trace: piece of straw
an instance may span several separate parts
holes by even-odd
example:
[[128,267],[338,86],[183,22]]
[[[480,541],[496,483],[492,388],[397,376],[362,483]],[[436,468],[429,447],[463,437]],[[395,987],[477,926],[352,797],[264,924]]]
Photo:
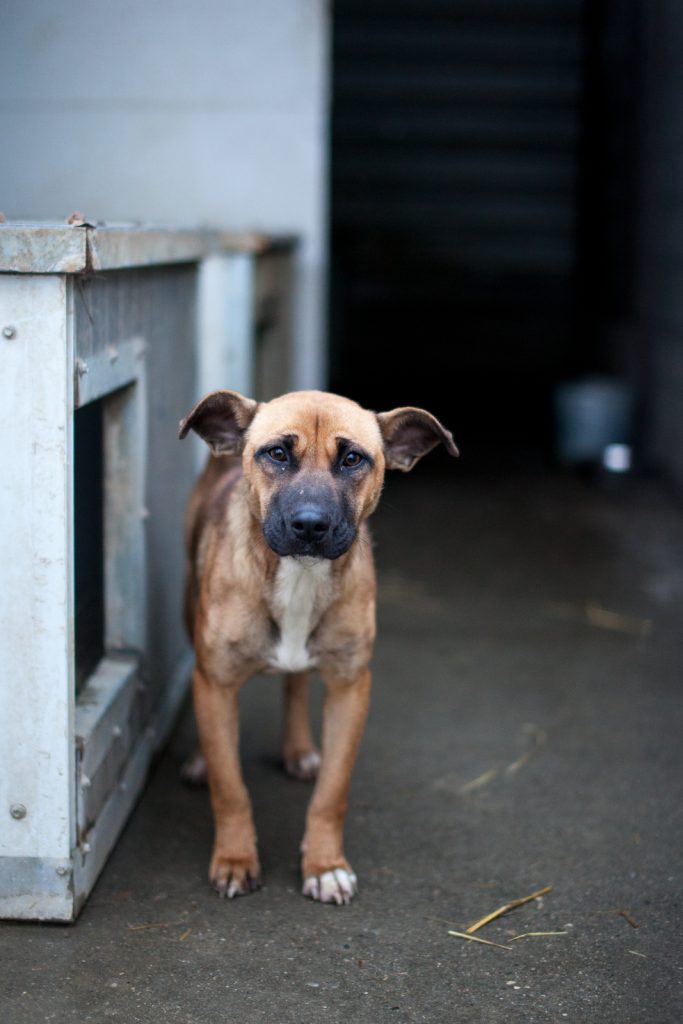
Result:
[[527,764],[534,756],[538,754],[547,741],[547,735],[544,730],[537,728],[533,728],[532,737],[532,744],[528,750],[520,756],[517,760],[506,766],[505,773],[507,776],[514,774]]
[[162,929],[187,923],[183,919],[175,921],[156,922],[134,925],[128,923],[128,930],[133,931],[137,931],[157,929]]
[[653,625],[652,620],[632,617],[602,607],[594,602],[588,602],[585,607],[586,620],[591,625],[606,629],[628,633],[639,636],[646,636],[651,633]]
[[495,779],[498,774],[497,769],[492,768],[473,779],[463,784],[460,788],[460,793],[465,794],[484,786]]
[[472,934],[480,929],[491,921],[501,917],[509,911],[534,900],[552,891],[553,886],[547,886],[542,889],[537,891],[526,897],[519,899],[513,900],[475,922],[466,929],[467,934]]
[[492,946],[503,949],[510,950],[511,946],[504,945],[469,934],[453,930],[448,930],[448,934],[452,936]]
[[653,629],[654,624],[652,620],[633,617],[603,607],[596,602],[590,601],[582,606],[555,603],[549,606],[552,612],[563,620],[584,623],[599,628],[642,637],[650,635]]
[[531,932],[523,933],[515,936],[510,939],[510,942],[529,937],[561,936],[567,935],[568,931],[533,931]]

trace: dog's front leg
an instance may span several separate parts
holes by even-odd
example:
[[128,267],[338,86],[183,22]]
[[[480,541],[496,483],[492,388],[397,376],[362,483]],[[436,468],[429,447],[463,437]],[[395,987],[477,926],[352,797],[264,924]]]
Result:
[[323,902],[342,904],[350,901],[357,888],[356,877],[343,852],[343,832],[351,775],[368,710],[371,679],[369,670],[364,668],[353,681],[339,679],[322,672],[326,690],[323,720],[322,761],[317,782],[309,808],[302,850],[303,893]]
[[260,869],[250,800],[242,778],[239,756],[239,735],[238,692],[243,679],[218,684],[196,667],[193,676],[193,698],[202,751],[207,763],[209,787],[215,826],[215,842],[209,872],[210,881],[220,896],[231,898],[252,891],[260,886]]

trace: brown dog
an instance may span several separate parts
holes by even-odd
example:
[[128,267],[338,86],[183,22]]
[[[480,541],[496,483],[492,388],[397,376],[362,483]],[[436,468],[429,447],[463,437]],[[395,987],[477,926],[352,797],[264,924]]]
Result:
[[[261,671],[286,673],[284,762],[292,775],[318,778],[308,810],[302,849],[303,893],[323,902],[348,903],[356,891],[356,877],[343,852],[343,828],[351,774],[368,709],[371,657],[375,632],[375,579],[366,520],[378,504],[386,467],[406,471],[441,441],[452,456],[458,454],[450,433],[429,412],[408,407],[377,415],[344,398],[321,392],[293,392],[262,405],[225,389],[204,397],[180,424],[181,439],[192,429],[207,442],[213,454],[190,499],[187,522],[188,576],[185,613],[196,656],[193,684],[194,705],[215,820],[215,842],[208,876],[220,895],[234,897],[259,887],[260,869],[250,801],[241,776],[238,748],[238,690],[250,675]],[[318,669],[326,687],[321,760],[311,737],[307,707],[308,671]]]

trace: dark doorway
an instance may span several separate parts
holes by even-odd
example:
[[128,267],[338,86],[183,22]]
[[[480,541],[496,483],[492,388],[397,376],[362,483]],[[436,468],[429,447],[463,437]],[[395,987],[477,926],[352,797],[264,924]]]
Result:
[[[562,0],[448,0],[341,0],[335,5],[332,172],[331,387],[374,407],[404,404],[424,404],[450,425],[466,455],[505,461],[550,461],[553,444],[552,396],[558,382],[581,373],[622,369],[633,373],[635,332],[630,326],[634,268],[636,147],[630,134],[637,117],[636,82],[632,66],[637,36],[637,2]],[[619,186],[605,197],[618,165]]]

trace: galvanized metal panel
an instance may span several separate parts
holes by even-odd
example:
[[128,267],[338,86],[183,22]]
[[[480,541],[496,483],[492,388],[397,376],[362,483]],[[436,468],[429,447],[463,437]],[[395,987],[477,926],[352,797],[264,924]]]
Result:
[[292,333],[292,283],[293,267],[290,254],[286,251],[273,251],[261,256],[257,262],[254,289],[254,352],[253,356],[254,374],[254,396],[259,400],[268,400],[294,387],[294,349]]
[[197,261],[216,245],[216,234],[207,230],[155,228],[150,226],[129,226],[103,225],[89,230],[89,245],[90,265],[93,271],[109,270]]
[[182,617],[181,598],[184,588],[185,560],[183,542],[183,527],[186,503],[196,477],[196,464],[191,446],[179,441],[177,436],[178,422],[192,406],[196,392],[197,359],[195,346],[197,303],[197,266],[178,266],[148,273],[153,277],[140,285],[145,288],[149,325],[146,332],[149,342],[147,370],[149,471],[147,477],[147,550],[149,610],[146,677],[156,700],[172,678],[180,661],[187,655],[189,647]]
[[[230,388],[250,396],[253,386],[254,277],[256,257],[253,253],[220,253],[203,260],[200,266],[198,284],[198,353],[197,398],[216,388]],[[202,443],[202,453],[206,455],[206,448]]]
[[[0,915],[69,920],[75,912],[61,875],[53,885],[52,867],[42,869],[41,859],[69,868],[73,853],[79,901],[92,885],[138,793],[152,755],[186,692],[190,670],[189,650],[181,627],[182,561],[182,515],[194,472],[190,451],[177,442],[177,423],[194,399],[194,267],[184,266],[104,275],[96,280],[73,283],[64,277],[24,275],[0,276],[0,320],[13,331],[0,341],[1,381],[6,444],[0,455],[3,521],[0,541],[5,577],[0,593],[3,628],[3,671],[0,684],[0,802],[8,821],[0,830],[1,890]],[[93,776],[80,805],[80,831],[76,836],[73,649],[71,486],[71,441],[76,350],[90,360],[90,374],[82,376],[81,400],[100,398],[111,387],[119,389],[105,400],[110,527],[107,605],[114,640],[146,654],[144,692],[138,679],[118,679],[113,702],[121,717],[106,736],[112,708],[100,707],[87,729],[85,703],[79,707],[82,764]],[[164,491],[143,477],[146,426],[140,412],[153,407],[154,435]],[[143,537],[148,495],[157,542],[150,560],[132,535]],[[146,645],[144,627],[147,583],[154,586],[156,626],[152,642]],[[154,350],[155,383],[147,387],[140,338]],[[14,804],[27,814],[14,818],[8,811]],[[27,880],[40,886],[25,899]],[[137,379],[132,386],[120,387],[134,370]],[[135,700],[127,701],[131,685],[135,687]],[[126,515],[115,514],[122,502]]]
[[[72,443],[72,341],[68,316],[70,285],[63,277],[29,276],[0,276],[0,325],[14,329],[10,339],[0,334],[0,404],[3,442],[0,448],[0,563],[3,575],[0,602],[0,857],[69,858],[73,842],[74,749],[73,734],[73,597],[71,584],[72,518],[71,455]],[[23,816],[10,816],[10,807],[24,808]],[[11,900],[17,894],[9,890],[3,896]]]
[[145,728],[138,736],[113,787],[98,812],[96,822],[82,838],[73,860],[73,885],[74,901],[71,916],[76,916],[93,886],[132,810],[144,783],[154,755],[166,742],[182,702],[186,694],[192,659],[189,651],[177,664],[174,672],[166,681],[166,686],[155,706],[154,711]]
[[70,922],[74,915],[74,900],[72,862],[69,858],[0,856],[0,918]]
[[74,369],[74,404],[76,408],[101,398],[120,388],[135,382],[143,374],[146,345],[144,338],[134,337],[107,346],[106,349],[91,352],[88,359],[76,352],[76,359]]
[[0,272],[25,273],[84,273],[198,261],[204,257],[216,252],[259,253],[292,246],[292,236],[273,236],[256,232],[238,232],[215,228],[187,228],[138,223],[130,224],[76,222],[72,224],[39,222],[0,222]]
[[[146,436],[149,455],[147,472],[140,483],[139,526],[146,534],[146,585],[150,608],[143,674],[148,687],[147,706],[149,710],[188,648],[182,624],[180,596],[183,588],[182,524],[186,499],[195,478],[196,468],[192,447],[177,440],[177,422],[191,408],[196,396],[196,265],[181,264],[109,272],[79,282],[75,290],[76,352],[88,364],[106,358],[110,349],[121,349],[133,341],[145,343]],[[142,465],[135,455],[144,444],[143,427],[128,431],[129,465]]]
[[[17,812],[0,831],[0,915],[71,921],[99,873],[137,797],[155,749],[165,740],[188,684],[192,655],[182,628],[181,603],[183,579],[182,518],[196,471],[191,447],[177,442],[177,423],[196,398],[197,326],[197,265],[184,263],[75,277],[19,274],[0,278],[0,323],[9,328],[0,342],[0,392],[8,442],[0,456],[0,485],[4,491],[1,551],[9,581],[0,591],[8,669],[0,681],[0,807],[15,804]],[[72,429],[74,408],[95,401],[104,403],[105,648],[132,652],[123,661],[105,657],[75,703],[73,633]],[[217,282],[227,329],[215,342],[214,358],[224,342],[247,377],[257,319],[275,315],[278,330],[286,308],[288,245],[269,245],[262,240],[217,261],[230,271]],[[264,268],[255,287],[256,265]],[[284,359],[285,347],[270,358]]]
[[[202,228],[166,228],[145,224],[39,224],[11,222],[0,224],[0,270],[16,273],[79,273],[172,263],[181,263],[198,260],[219,245],[218,232]],[[240,245],[240,237],[233,237],[233,245]],[[246,245],[252,245],[251,240],[245,240]]]
[[270,252],[283,251],[293,252],[297,248],[298,240],[296,235],[283,233],[275,234],[268,234],[261,232],[238,232],[221,229],[216,229],[215,236],[215,252],[237,253],[241,252],[259,254]]
[[147,516],[146,499],[148,398],[146,386],[145,359],[138,361],[138,377],[133,383],[114,392],[104,403],[104,444],[105,466],[104,494],[105,602],[105,648],[109,651],[135,651],[142,655],[146,647],[148,609],[147,598],[146,520]]
[[84,271],[87,265],[87,234],[84,228],[62,224],[44,225],[0,223],[0,271],[4,272],[37,274],[76,273]]
[[77,748],[77,822],[79,841],[83,839],[96,820],[103,805],[116,787],[134,742],[141,729],[141,719],[138,659],[120,659],[103,658],[79,697],[75,714],[75,732]]

